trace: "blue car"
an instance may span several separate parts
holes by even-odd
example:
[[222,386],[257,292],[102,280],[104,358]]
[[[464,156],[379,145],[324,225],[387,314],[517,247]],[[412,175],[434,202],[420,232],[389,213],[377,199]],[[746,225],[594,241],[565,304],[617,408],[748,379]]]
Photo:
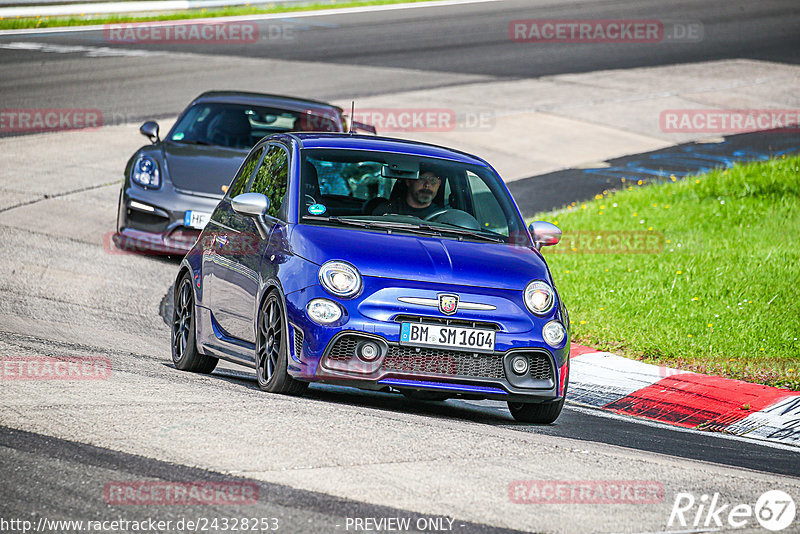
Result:
[[558,243],[562,232],[552,224],[537,221],[527,228],[516,205],[496,171],[485,160],[456,150],[405,140],[340,133],[283,133],[264,138],[249,152],[196,243],[183,260],[175,283],[171,354],[178,370],[211,373],[220,358],[255,369],[259,387],[272,393],[301,394],[311,381],[396,393],[423,400],[454,398],[505,400],[514,419],[525,422],[550,423],[557,419],[564,405],[569,373],[569,317],[539,248]]

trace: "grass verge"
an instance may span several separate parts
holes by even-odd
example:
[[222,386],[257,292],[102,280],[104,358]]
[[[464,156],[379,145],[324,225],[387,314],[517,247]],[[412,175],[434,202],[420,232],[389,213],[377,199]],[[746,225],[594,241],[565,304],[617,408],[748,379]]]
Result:
[[332,9],[378,5],[425,2],[432,0],[330,0],[326,2],[311,2],[301,5],[286,5],[264,4],[260,7],[254,6],[237,6],[215,9],[196,9],[154,14],[130,14],[108,15],[103,14],[95,15],[88,13],[77,16],[49,17],[30,17],[0,18],[0,30],[25,29],[72,26],[116,24],[206,18],[210,18],[278,13],[289,13],[301,11]]
[[800,169],[800,156],[736,166],[683,180],[639,187],[629,182],[622,191],[598,195],[594,200],[533,218],[557,223],[565,232],[561,244],[544,250],[560,292],[571,311],[573,341],[656,364],[775,386],[800,390]]

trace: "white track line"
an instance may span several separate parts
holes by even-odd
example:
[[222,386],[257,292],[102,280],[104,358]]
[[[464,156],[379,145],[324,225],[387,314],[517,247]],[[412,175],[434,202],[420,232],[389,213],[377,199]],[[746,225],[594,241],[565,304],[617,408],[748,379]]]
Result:
[[[203,24],[248,21],[274,20],[290,18],[303,18],[332,15],[340,15],[364,13],[452,6],[503,1],[504,0],[440,0],[436,1],[405,4],[391,4],[299,12],[275,13],[270,14],[194,19],[134,23],[145,26],[160,26],[168,24],[172,25],[182,22],[188,24]],[[33,35],[71,33],[94,31],[102,31],[106,25],[100,25],[34,29],[0,30],[0,36],[15,35]]]

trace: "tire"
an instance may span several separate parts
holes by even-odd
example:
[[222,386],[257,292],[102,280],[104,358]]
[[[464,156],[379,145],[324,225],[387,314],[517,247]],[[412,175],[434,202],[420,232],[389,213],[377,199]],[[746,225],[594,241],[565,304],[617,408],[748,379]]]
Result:
[[432,391],[408,390],[402,390],[401,393],[406,397],[413,400],[422,401],[428,401],[437,402],[446,400],[450,398],[448,394],[440,392]]
[[514,419],[519,422],[541,424],[550,424],[556,421],[562,411],[565,401],[568,388],[569,378],[569,364],[567,367],[567,376],[565,381],[564,394],[560,400],[541,403],[520,403],[508,402],[508,407],[511,414]]
[[256,350],[256,372],[258,385],[262,390],[273,393],[292,395],[300,395],[306,390],[308,383],[293,379],[287,372],[288,360],[288,330],[285,318],[285,308],[281,297],[277,290],[272,290],[264,300],[258,315],[257,323]]
[[212,372],[218,363],[219,359],[198,353],[196,339],[196,327],[194,297],[191,278],[187,271],[181,278],[174,290],[174,304],[172,317],[171,340],[172,359],[177,369],[184,371],[195,372],[207,374]]

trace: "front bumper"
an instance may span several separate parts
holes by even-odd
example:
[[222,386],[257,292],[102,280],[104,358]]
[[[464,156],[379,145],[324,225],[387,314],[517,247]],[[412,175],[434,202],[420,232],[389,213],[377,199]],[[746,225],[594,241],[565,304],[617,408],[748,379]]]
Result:
[[[184,226],[184,218],[188,210],[212,214],[221,198],[191,194],[176,190],[165,183],[161,190],[146,190],[133,186],[128,187],[121,192],[118,208],[117,231],[113,237],[114,243],[121,251],[170,255],[183,255],[189,251],[199,236],[202,230]],[[144,210],[136,205],[150,207]]]
[[[523,402],[542,402],[560,399],[564,394],[569,348],[568,335],[560,347],[550,347],[541,339],[541,328],[547,321],[559,318],[557,309],[547,318],[534,318],[510,299],[515,292],[478,289],[483,294],[467,293],[462,286],[456,290],[464,301],[489,302],[498,308],[492,311],[459,312],[456,316],[447,317],[436,310],[397,301],[397,294],[434,297],[439,292],[455,290],[451,287],[422,288],[433,284],[418,283],[416,288],[386,288],[356,302],[347,302],[341,323],[334,326],[319,326],[306,316],[305,305],[310,299],[322,297],[337,301],[317,285],[287,296],[290,324],[290,351],[289,374],[300,380],[329,383],[372,390],[434,390],[453,396]],[[442,325],[454,320],[460,325],[471,323],[480,329],[495,325],[495,352],[479,353],[453,349],[416,347],[400,343],[401,322],[409,320]],[[358,357],[358,344],[371,341],[380,346],[379,356],[372,362]],[[529,367],[524,375],[515,374],[511,366],[511,359],[520,355],[528,359]]]

